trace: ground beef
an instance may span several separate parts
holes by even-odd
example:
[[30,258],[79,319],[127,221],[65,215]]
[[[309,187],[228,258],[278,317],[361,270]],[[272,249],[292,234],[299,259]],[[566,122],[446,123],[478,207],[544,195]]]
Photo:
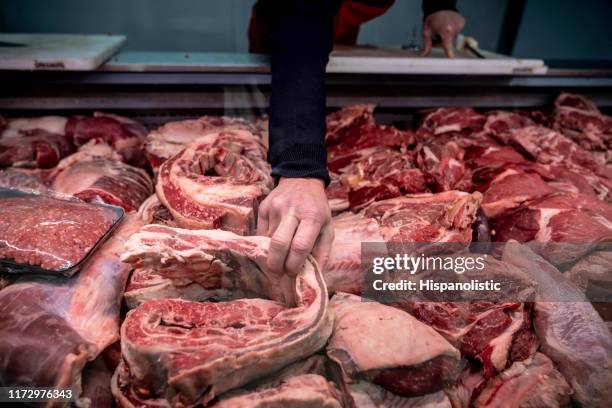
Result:
[[105,233],[117,218],[117,214],[111,209],[84,203],[72,202],[45,197],[15,197],[0,200],[0,259],[10,259],[22,264],[37,265],[45,269],[57,270],[70,268],[82,260]]

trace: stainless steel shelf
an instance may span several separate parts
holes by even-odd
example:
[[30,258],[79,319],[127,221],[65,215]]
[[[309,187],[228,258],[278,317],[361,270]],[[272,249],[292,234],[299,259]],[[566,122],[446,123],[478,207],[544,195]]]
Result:
[[[92,110],[97,109],[131,113],[165,114],[175,112],[187,114],[215,113],[233,111],[252,111],[263,112],[267,107],[270,84],[270,74],[265,72],[124,72],[97,71],[89,72],[26,72],[6,71],[0,73],[0,114],[10,115]],[[390,75],[368,74],[329,74],[327,79],[328,95],[328,107],[331,109],[357,102],[377,103],[379,111],[408,112],[420,108],[463,105],[486,109],[495,108],[535,108],[548,106],[561,91],[583,93],[604,109],[612,108],[612,71],[551,70],[545,75]]]

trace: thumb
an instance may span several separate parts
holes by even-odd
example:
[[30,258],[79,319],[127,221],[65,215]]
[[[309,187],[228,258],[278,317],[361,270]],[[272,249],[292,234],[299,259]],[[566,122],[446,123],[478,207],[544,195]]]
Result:
[[432,47],[432,41],[433,35],[431,30],[429,27],[425,26],[422,33],[423,39],[423,48],[420,54],[419,55],[423,57],[428,55],[431,51]]
[[448,58],[454,58],[453,35],[449,33],[445,33],[441,35],[442,46],[444,50],[445,54]]

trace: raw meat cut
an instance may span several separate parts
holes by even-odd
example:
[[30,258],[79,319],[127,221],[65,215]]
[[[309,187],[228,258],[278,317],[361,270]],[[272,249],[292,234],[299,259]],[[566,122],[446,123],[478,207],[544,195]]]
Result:
[[416,161],[420,169],[425,173],[427,182],[433,192],[438,192],[454,190],[470,191],[472,186],[472,173],[463,161],[464,151],[454,142],[449,142],[443,145],[437,144],[423,144],[417,147]]
[[[344,154],[339,154],[335,157],[328,160],[328,168],[330,172],[341,174],[345,172],[347,168],[352,167],[352,163],[366,161],[368,157],[378,152],[396,152],[395,150],[385,147],[370,147],[372,148],[367,148],[349,152]],[[407,158],[410,156],[403,156]]]
[[298,361],[289,365],[269,376],[257,380],[249,384],[247,388],[258,387],[262,385],[269,385],[273,383],[277,383],[285,379],[296,376],[306,374],[314,374],[325,377],[328,377],[327,368],[328,359],[322,354],[315,354],[304,359]]
[[[612,280],[612,251],[609,245],[602,245],[605,247],[593,252],[581,259],[568,270],[563,275],[583,292],[589,295],[589,290],[593,287],[609,285]],[[600,294],[593,294],[590,296],[603,296]]]
[[[284,368],[278,372],[254,381],[243,388],[238,389],[227,392],[207,406],[218,408],[224,407],[239,408],[268,407],[272,406],[281,408],[286,406],[309,407],[318,407],[323,406],[339,408],[339,392],[334,385],[326,380],[325,358],[320,355],[315,355],[304,360],[299,361]],[[131,399],[125,398],[118,390],[117,378],[127,369],[122,362],[112,381],[113,391],[118,397],[118,402],[121,407],[133,407],[135,401],[146,406],[160,406],[169,407],[168,401],[157,399],[140,399],[135,395],[130,395]]]
[[147,135],[144,147],[148,161],[153,169],[157,171],[163,162],[175,155],[192,142],[211,133],[216,134],[222,131],[248,132],[257,137],[250,140],[242,140],[237,143],[249,143],[243,146],[250,158],[257,157],[262,160],[266,159],[266,149],[260,136],[264,133],[258,126],[246,120],[240,118],[205,116],[197,119],[173,122],[169,122],[157,129],[152,131]]
[[485,215],[490,218],[495,218],[519,206],[524,202],[545,197],[556,191],[544,181],[538,174],[525,172],[506,167],[507,169],[499,173],[488,183],[488,187],[483,193],[483,198],[481,207]]
[[454,133],[467,134],[475,132],[482,129],[486,121],[486,117],[470,108],[460,107],[455,108],[439,108],[430,113],[424,118],[419,130],[422,133],[427,133],[435,135],[440,135],[446,133]]
[[311,257],[296,278],[279,277],[272,274],[265,268],[269,239],[265,237],[242,237],[222,230],[184,230],[154,225],[144,227],[128,241],[123,259],[139,266],[162,268],[177,268],[184,267],[197,269],[200,276],[222,276],[228,285],[263,296],[271,300],[256,298],[217,303],[199,303],[180,300],[164,300],[147,302],[128,313],[121,330],[123,358],[130,373],[119,372],[116,389],[125,397],[116,396],[117,401],[125,398],[162,398],[172,403],[190,405],[209,402],[214,397],[316,352],[325,344],[331,332],[331,322],[327,314],[327,293],[323,277]]
[[101,202],[122,207],[126,211],[135,211],[146,198],[150,196],[153,191],[153,184],[148,174],[143,170],[119,161],[100,158],[94,158],[90,160],[81,160],[66,168],[55,177],[52,186],[54,190],[77,197],[87,202]]
[[490,134],[503,143],[507,145],[509,141],[510,131],[524,127],[536,125],[536,123],[527,116],[515,112],[501,111],[494,111],[487,114],[487,119],[484,125],[484,130],[489,134]]
[[375,201],[399,196],[405,194],[417,193],[427,191],[424,174],[414,165],[411,155],[392,150],[388,148],[375,148],[363,153],[356,152],[362,159],[352,161],[350,165],[342,169],[339,176],[340,184],[347,187],[349,206],[354,211],[360,210]]
[[8,168],[4,169],[0,169],[0,187],[14,189],[26,192],[45,194],[49,192],[49,188],[37,170],[17,168]]
[[49,170],[48,173],[47,178],[52,179],[62,171],[74,165],[79,162],[100,159],[106,159],[116,161],[121,161],[122,159],[120,155],[110,146],[104,143],[100,143],[96,140],[92,140],[78,148],[76,152],[62,159],[55,168]]
[[530,162],[515,150],[506,146],[492,146],[488,147],[472,147],[467,150],[465,158],[469,167],[474,170],[473,180],[478,190],[484,193],[483,206],[487,211],[488,217],[495,217],[506,210],[514,208],[524,201],[545,196],[555,191],[559,191],[596,196],[596,191],[585,177],[576,172],[577,168],[571,170],[562,164],[549,165]]
[[327,381],[326,358],[321,355],[315,355],[303,360],[299,361],[286,367],[270,376],[257,380],[242,389],[233,390],[223,395],[218,401],[210,406],[217,408],[226,408],[242,407],[246,408],[275,406],[282,407],[288,406],[293,407],[335,407],[340,408],[341,394],[333,383]]
[[122,293],[130,267],[118,260],[126,239],[142,225],[135,215],[128,215],[115,233],[96,253],[79,274],[71,278],[23,276],[14,283],[0,291],[0,312],[3,317],[0,322],[0,386],[26,386],[64,388],[71,387],[78,397],[81,390],[81,371],[86,363],[95,359],[106,347],[119,339],[119,315]]
[[[558,165],[544,165],[543,167],[547,173],[540,173],[550,186],[559,191],[590,196],[594,198],[599,198],[597,189],[602,187],[601,179],[596,179],[588,174],[583,175],[575,171],[578,169],[571,170],[564,166]],[[595,186],[593,186],[591,181],[595,180],[596,182]],[[606,191],[609,187],[605,187]]]
[[411,195],[375,202],[358,214],[344,213],[332,218],[335,234],[335,238],[330,255],[324,270],[325,279],[330,293],[338,291],[361,294],[363,290],[363,275],[361,270],[362,252],[362,242],[369,243],[371,249],[382,255],[386,252],[385,242],[418,243],[432,243],[453,242],[460,244],[451,250],[463,248],[471,242],[472,234],[472,226],[480,199],[480,193],[471,194],[454,191],[436,194]]
[[449,132],[436,135],[422,131],[416,133],[417,146],[423,144],[432,146],[432,145],[441,147],[449,143],[454,143],[462,149],[467,149],[475,146],[482,147],[499,146],[499,144],[492,136],[481,130],[482,131],[473,132],[469,130],[466,130],[461,133]]
[[550,359],[543,354],[538,352],[524,360],[515,362],[502,373],[491,379],[485,379],[482,372],[475,367],[465,369],[455,387],[444,390],[452,402],[452,407],[472,407],[476,408],[511,407],[562,407],[571,406],[570,397],[573,391],[562,375],[554,366]]
[[405,151],[408,145],[414,144],[414,135],[409,131],[403,131],[390,126],[378,124],[363,124],[357,127],[353,126],[347,129],[342,129],[341,138],[336,134],[334,138],[334,144],[330,145],[328,140],[328,154],[330,158],[334,158],[340,154],[345,154],[354,151],[372,147],[393,147]]
[[255,136],[248,132],[240,131],[222,131],[197,140],[189,145],[178,154],[163,163],[160,168],[156,189],[159,199],[170,212],[178,225],[187,228],[220,228],[244,235],[252,234],[255,229],[258,204],[273,187],[269,165],[248,150],[250,145],[259,143]]
[[586,149],[593,151],[595,156],[600,158],[602,164],[608,162],[612,159],[609,149],[612,148],[612,118],[602,114],[592,102],[578,95],[561,93],[555,102],[554,122],[553,128],[559,131]]
[[592,171],[597,174],[600,173],[605,173],[604,167],[594,160],[592,155],[575,143],[570,139],[555,131],[541,126],[531,126],[511,131],[510,139],[510,143],[525,151],[538,162],[544,164],[564,164],[568,166],[575,166],[584,168]]
[[349,196],[350,186],[346,185],[346,180],[330,171],[329,173],[330,179],[330,183],[325,190],[328,200],[328,204],[333,214],[343,211],[348,209],[350,205],[349,200]]
[[325,280],[329,293],[342,292],[357,294],[362,294],[363,277],[361,269],[362,255],[362,243],[367,243],[373,247],[377,243],[383,243],[377,246],[382,253],[386,252],[383,238],[380,234],[378,223],[373,219],[365,217],[361,214],[344,213],[332,218],[332,224],[334,229],[335,237],[329,258],[323,271]]
[[146,128],[137,122],[121,116],[102,112],[95,112],[93,117],[75,116],[69,117],[65,127],[65,135],[76,147],[81,146],[93,140],[100,142],[104,142],[112,146],[122,157],[127,163],[139,166],[144,165],[144,158],[142,149],[142,145],[146,136],[147,132]]
[[61,134],[50,133],[44,130],[36,129],[24,134],[20,134],[14,137],[8,137],[0,138],[0,167],[12,166],[19,167],[27,167],[50,168],[56,165],[64,157],[72,152],[73,148],[66,138]]
[[534,312],[534,327],[541,345],[541,351],[552,360],[574,390],[573,399],[582,406],[595,407],[609,407],[612,403],[612,395],[609,388],[612,383],[612,334],[601,318],[581,292],[564,278],[557,269],[523,245],[507,244],[502,257],[503,261],[513,264],[526,273],[539,285]]
[[71,275],[76,271],[70,269],[81,261],[107,232],[118,218],[117,214],[108,207],[94,206],[80,202],[68,201],[42,196],[21,196],[0,199],[0,259],[9,259],[21,264],[33,265]]
[[419,396],[440,390],[444,385],[455,380],[459,372],[459,352],[432,328],[420,322],[407,313],[395,308],[366,300],[354,295],[336,292],[330,303],[330,309],[334,319],[334,330],[327,347],[327,356],[341,367],[343,377],[347,383],[363,379],[379,385],[389,391],[402,396]]
[[534,353],[537,345],[531,327],[530,308],[519,302],[506,302],[494,303],[486,301],[474,301],[472,302],[416,302],[409,306],[402,304],[402,309],[410,310],[415,317],[434,328],[450,342],[460,349],[462,355],[480,361],[483,365],[486,379],[505,368],[508,362],[521,361]]
[[[503,146],[488,146],[484,147],[478,146],[472,146],[467,149],[464,157],[470,168],[476,171],[489,171],[510,165],[524,164],[528,161],[519,153],[511,147]],[[475,174],[475,182],[478,178]]]
[[[233,285],[227,283],[223,286],[218,278],[213,280],[201,276],[198,270],[185,267],[151,268],[138,267],[131,273],[124,297],[129,308],[134,308],[148,300],[178,298],[187,300],[200,301],[208,299],[231,299],[243,297],[243,293],[235,288],[227,289]],[[378,250],[384,252],[386,247],[379,232],[379,227],[377,222],[360,214],[344,213],[332,219],[335,232],[335,237],[329,259],[323,271],[324,278],[329,292],[341,291],[358,294],[362,294],[361,253],[362,242],[367,242],[373,246],[379,242]]]
[[403,397],[394,394],[377,385],[364,381],[361,381],[348,384],[346,393],[351,397],[347,405],[352,408],[450,408],[452,406],[450,401],[443,391],[438,392],[418,397]]
[[585,297],[589,300],[600,315],[608,324],[612,319],[612,290],[611,292],[612,283],[612,249],[608,243],[599,245],[595,251],[590,253],[580,260],[570,268],[564,272],[564,276],[585,294]]
[[445,392],[451,402],[452,407],[457,408],[457,407],[462,408],[472,407],[474,400],[486,385],[487,381],[484,377],[481,368],[468,365],[463,371],[454,386],[446,389]]
[[475,218],[482,196],[477,192],[471,194],[457,191],[449,191],[445,193],[408,195],[387,200],[375,202],[363,211],[364,216],[376,219],[380,226],[380,232],[386,242],[394,242],[431,243],[440,242],[455,242],[469,244],[471,240],[472,232],[471,226]]
[[[212,297],[226,298],[234,291],[238,289],[232,275],[225,274],[223,270],[218,268],[210,269],[208,262],[202,265],[183,262],[177,264],[171,263],[167,265],[142,265],[136,261],[136,267],[131,276],[124,296],[128,307],[133,308],[149,300],[175,298],[198,301],[205,300]],[[167,235],[172,234],[172,229],[162,233],[154,232],[150,234],[150,245],[154,245],[154,240],[163,238]],[[156,225],[151,225],[154,231],[162,226]],[[166,244],[172,245],[173,241]],[[168,250],[172,250],[171,246]]]
[[491,221],[491,225],[495,232],[494,237],[495,241],[502,242],[513,240],[520,242],[531,242],[534,249],[540,254],[556,265],[562,265],[579,259],[594,248],[598,243],[612,240],[612,205],[588,196],[569,193],[558,193],[524,203],[515,210]]
[[335,212],[347,209],[358,211],[374,201],[395,197],[404,194],[423,192],[428,191],[423,173],[416,167],[413,155],[407,153],[407,147],[415,142],[413,132],[400,130],[392,126],[376,124],[373,115],[374,105],[353,105],[327,115],[327,126],[326,143],[328,147],[328,167],[332,181],[327,190],[330,208]]
[[309,407],[332,408],[342,408],[338,391],[324,377],[314,374],[306,374],[293,377],[287,379],[275,386],[256,390],[250,393],[226,398],[221,398],[219,402],[211,404],[211,407],[218,408],[253,408],[282,407]]
[[[432,191],[447,191],[455,189],[468,191],[472,190],[472,174],[464,159],[467,150],[477,147],[481,149],[491,146],[497,146],[497,142],[489,135],[482,131],[482,126],[477,123],[484,122],[484,116],[469,109],[464,123],[457,122],[457,114],[464,109],[458,108],[447,108],[435,111],[426,117],[422,125],[417,131],[416,161],[419,167],[428,177],[428,185]],[[427,124],[432,121],[437,123],[440,128],[432,128]]]
[[82,385],[83,389],[82,394],[75,404],[77,407],[82,406],[90,408],[107,408],[113,406],[113,398],[110,387],[111,380],[114,370],[109,368],[102,356],[98,356],[95,360],[84,367],[82,374]]
[[581,95],[562,92],[554,102],[555,108],[570,107],[578,109],[584,111],[589,111],[598,113],[600,111],[595,104],[591,101]]
[[133,309],[150,300],[179,298],[182,299],[196,301],[202,301],[210,299],[223,299],[227,300],[236,297],[240,297],[240,293],[222,288],[217,279],[212,282],[203,279],[199,279],[192,271],[180,268],[176,271],[142,267],[134,269],[129,279],[124,295],[124,299],[127,307]]
[[168,210],[159,200],[156,194],[153,194],[142,203],[138,210],[139,215],[145,224],[161,224],[171,226],[176,226],[172,216]]
[[594,159],[591,153],[585,150],[568,138],[559,133],[547,128],[539,126],[531,126],[511,131],[510,142],[534,158],[538,163],[563,166],[579,174],[591,183],[601,199],[609,198],[612,187],[612,171],[609,167],[603,166]]
[[[476,214],[480,197],[478,193],[472,194],[457,192],[400,197],[395,199],[380,201],[373,204],[361,214],[345,213],[333,218],[335,237],[329,259],[323,271],[324,277],[330,293],[338,291],[361,294],[363,289],[363,277],[361,271],[362,254],[361,249],[362,242],[369,242],[373,249],[376,242],[379,253],[385,253],[386,247],[383,241],[436,243],[441,242],[455,242],[464,247],[471,242],[472,232],[471,226]],[[224,297],[229,295],[220,289],[218,280],[211,283],[208,279],[200,279],[196,269],[170,267],[156,270],[142,269],[135,269],[126,292],[126,300],[132,307],[146,300],[172,298],[180,298],[192,300],[201,300],[213,297]],[[375,217],[368,216],[368,212],[375,213]]]
[[65,117],[57,116],[44,116],[40,117],[20,118],[15,118],[7,120],[4,129],[0,125],[0,139],[3,138],[18,137],[37,130],[41,130],[47,133],[61,135],[65,135],[65,127],[67,119]]
[[[502,290],[489,292],[465,291],[455,299],[451,294],[441,294],[435,291],[412,291],[406,300],[400,296],[391,304],[406,311],[433,328],[461,351],[462,356],[480,361],[484,369],[484,377],[489,378],[506,368],[511,362],[524,360],[535,353],[537,345],[532,328],[531,317],[532,303],[522,303],[533,299],[535,284],[526,273],[510,264],[501,262],[490,256],[484,260],[483,270],[471,269],[459,274],[453,270],[449,271],[433,268],[420,271],[408,278],[400,274],[401,279],[412,279],[415,283],[428,279],[433,279],[444,282],[469,282],[473,280],[484,281],[488,279],[502,283]],[[466,253],[455,256],[464,257]]]
[[326,125],[327,131],[325,141],[327,145],[334,145],[344,141],[348,134],[353,132],[362,125],[374,125],[375,123],[373,112],[375,107],[373,104],[361,104],[348,106],[341,109],[328,115],[326,119]]

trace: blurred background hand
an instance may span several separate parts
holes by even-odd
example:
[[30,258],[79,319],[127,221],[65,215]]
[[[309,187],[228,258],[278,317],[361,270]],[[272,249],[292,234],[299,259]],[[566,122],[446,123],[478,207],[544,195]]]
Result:
[[423,23],[423,49],[420,54],[422,56],[428,56],[435,42],[439,40],[447,58],[454,58],[454,43],[456,38],[462,31],[465,25],[465,19],[458,12],[447,10],[434,12],[426,18]]

